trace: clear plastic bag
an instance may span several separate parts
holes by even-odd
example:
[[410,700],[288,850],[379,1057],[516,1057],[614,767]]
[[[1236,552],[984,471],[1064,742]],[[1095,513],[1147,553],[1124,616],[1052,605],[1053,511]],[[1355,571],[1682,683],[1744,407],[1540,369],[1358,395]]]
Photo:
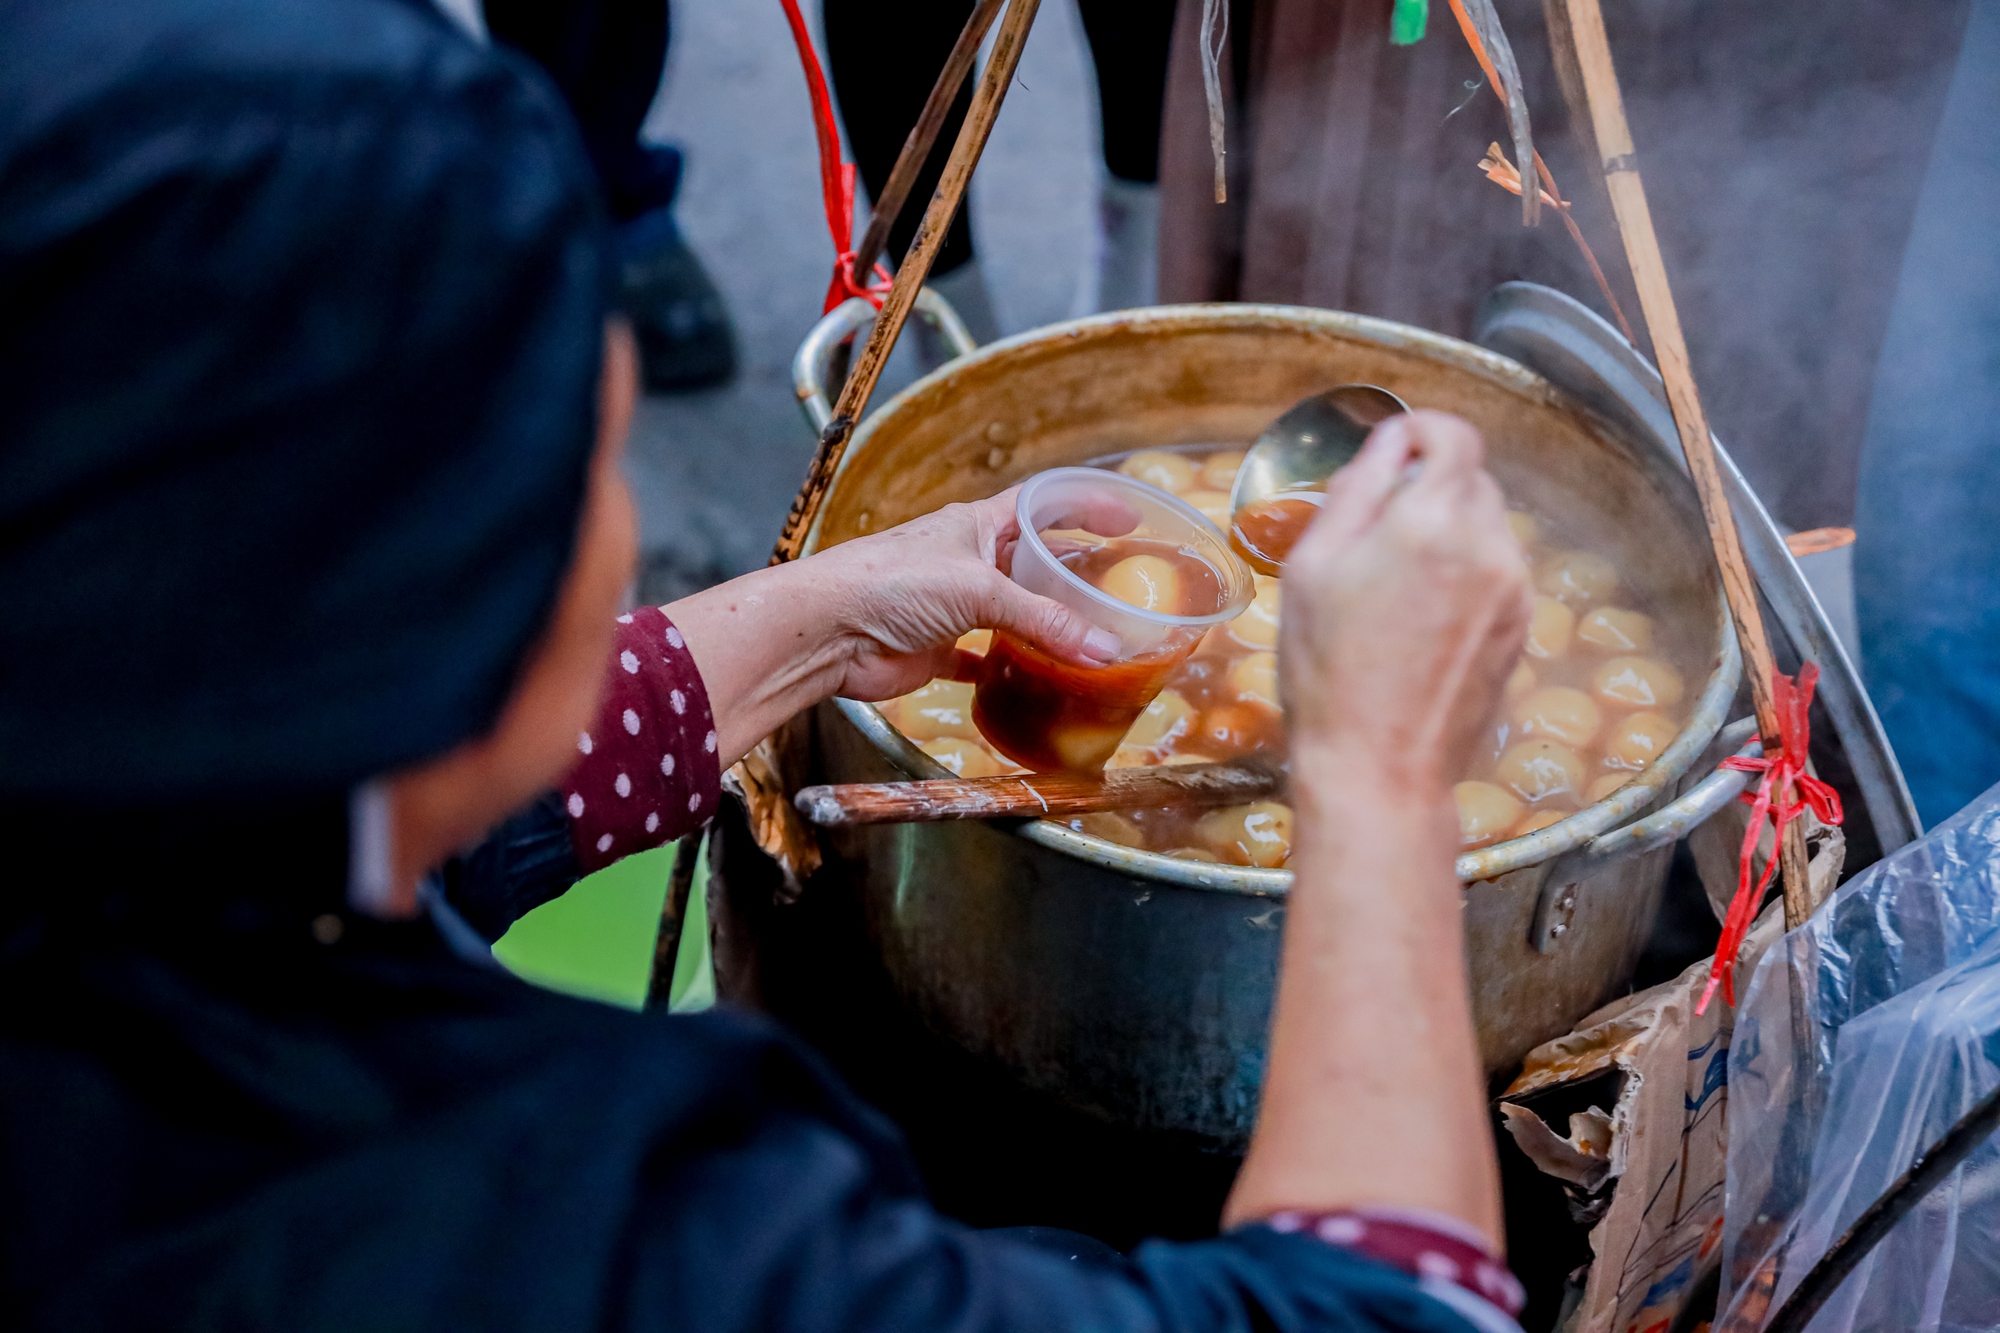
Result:
[[[1952,819],[1843,886],[1819,914],[1764,953],[1741,1007],[1729,1063],[1730,1118],[1720,1331],[1758,1330],[1833,1242],[1931,1145],[2000,1082],[2000,785]],[[2000,1329],[2000,1138],[1981,1146],[1868,1254],[1809,1325],[1813,1331]]]

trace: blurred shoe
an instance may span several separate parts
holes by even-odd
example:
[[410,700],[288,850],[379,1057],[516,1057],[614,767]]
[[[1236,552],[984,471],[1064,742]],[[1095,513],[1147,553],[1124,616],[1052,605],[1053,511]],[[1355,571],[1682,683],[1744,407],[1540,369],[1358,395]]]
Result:
[[[933,274],[926,284],[953,307],[976,343],[982,346],[1001,337],[992,300],[976,257],[943,275]],[[952,359],[956,353],[930,324],[919,316],[912,316],[918,335],[917,357],[924,373],[928,373]]]
[[697,256],[685,243],[668,209],[658,209],[620,227],[621,269],[621,305],[634,326],[646,390],[667,393],[719,386],[734,378],[738,360],[733,328],[720,293]]

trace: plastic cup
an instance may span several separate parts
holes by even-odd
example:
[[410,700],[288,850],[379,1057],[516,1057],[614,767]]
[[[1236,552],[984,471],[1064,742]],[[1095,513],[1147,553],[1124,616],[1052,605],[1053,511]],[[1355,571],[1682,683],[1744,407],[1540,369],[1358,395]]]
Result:
[[[1064,605],[1121,640],[1120,658],[1102,667],[1084,667],[1058,661],[1009,633],[997,630],[977,676],[973,720],[989,743],[1012,760],[1036,771],[1097,771],[1110,758],[1128,729],[1211,627],[1239,615],[1254,594],[1253,574],[1201,512],[1162,490],[1121,474],[1095,468],[1071,467],[1042,472],[1023,485],[1016,503],[1021,532],[1010,573],[1016,584]],[[1161,542],[1209,567],[1219,586],[1216,609],[1199,614],[1171,614],[1134,605],[1092,585],[1064,563],[1109,538]]]

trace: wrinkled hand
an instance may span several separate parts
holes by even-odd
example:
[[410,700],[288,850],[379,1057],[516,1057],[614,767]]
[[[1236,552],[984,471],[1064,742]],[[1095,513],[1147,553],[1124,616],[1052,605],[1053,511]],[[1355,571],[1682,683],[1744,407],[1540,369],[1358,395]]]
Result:
[[1378,426],[1359,456],[1331,480],[1322,512],[1294,548],[1287,564],[1281,634],[1281,682],[1294,751],[1316,746],[1422,797],[1441,795],[1463,773],[1488,724],[1525,634],[1530,610],[1525,561],[1506,524],[1502,492],[1483,466],[1483,440],[1469,423],[1441,413],[1419,411]]
[[[1021,536],[1015,510],[1016,488],[985,500],[952,505],[879,534],[848,541],[801,562],[842,589],[841,627],[846,665],[837,693],[863,702],[891,698],[962,669],[953,644],[967,631],[987,627],[1008,630],[1062,661],[1099,666],[1118,656],[1118,640],[1060,604],[1022,589],[1008,577],[1013,549]],[[1107,536],[1130,529],[1113,517],[1090,525]]]

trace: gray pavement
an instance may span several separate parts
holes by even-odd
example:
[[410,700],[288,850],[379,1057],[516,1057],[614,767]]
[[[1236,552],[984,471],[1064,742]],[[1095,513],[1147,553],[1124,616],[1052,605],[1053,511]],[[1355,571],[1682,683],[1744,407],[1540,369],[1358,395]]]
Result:
[[[721,287],[737,326],[743,367],[734,384],[708,392],[645,398],[636,417],[628,469],[639,508],[646,564],[639,595],[657,603],[763,563],[809,461],[813,440],[791,394],[790,357],[819,314],[833,259],[821,205],[810,106],[797,56],[777,0],[675,0],[673,49],[646,134],[682,146],[688,160],[678,208],[683,229]],[[1045,2],[972,187],[973,230],[1004,333],[1067,318],[1075,306],[1090,252],[1097,164],[1095,92],[1079,21],[1069,0]],[[915,357],[899,346],[876,401],[915,379]],[[808,17],[817,25],[817,2],[807,0]]]

